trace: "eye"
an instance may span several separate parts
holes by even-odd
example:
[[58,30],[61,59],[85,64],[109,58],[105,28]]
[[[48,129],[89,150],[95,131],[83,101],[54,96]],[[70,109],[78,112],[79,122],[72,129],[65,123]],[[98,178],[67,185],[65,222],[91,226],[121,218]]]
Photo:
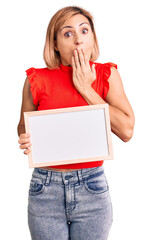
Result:
[[68,38],[69,37],[72,35],[72,32],[67,32],[63,35]]
[[89,31],[87,30],[89,29],[85,28],[81,31],[85,34]]

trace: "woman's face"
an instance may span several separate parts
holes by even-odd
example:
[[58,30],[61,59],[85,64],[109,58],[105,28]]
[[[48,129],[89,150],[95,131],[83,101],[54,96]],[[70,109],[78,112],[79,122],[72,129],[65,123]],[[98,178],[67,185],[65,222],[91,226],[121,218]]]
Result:
[[90,61],[91,55],[93,50],[94,40],[94,36],[89,22],[87,18],[81,14],[77,14],[68,19],[64,24],[59,30],[57,33],[57,39],[55,47],[55,51],[59,51],[61,59],[62,64],[67,66],[71,65],[71,60],[75,49],[80,48],[78,49],[83,49],[84,53],[87,57],[88,61]]

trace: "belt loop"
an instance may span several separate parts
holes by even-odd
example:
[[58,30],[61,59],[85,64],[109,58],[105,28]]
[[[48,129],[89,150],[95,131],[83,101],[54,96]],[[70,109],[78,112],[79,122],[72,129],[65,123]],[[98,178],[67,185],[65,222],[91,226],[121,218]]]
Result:
[[51,181],[52,171],[50,170],[47,171],[46,179],[46,183],[44,184],[49,185]]
[[82,172],[81,168],[79,171],[78,169],[78,174],[79,182],[82,183],[83,181]]

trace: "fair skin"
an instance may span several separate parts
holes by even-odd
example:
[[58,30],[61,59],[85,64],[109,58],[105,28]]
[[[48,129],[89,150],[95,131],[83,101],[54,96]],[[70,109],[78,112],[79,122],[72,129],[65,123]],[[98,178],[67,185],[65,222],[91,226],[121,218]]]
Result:
[[[91,28],[90,24],[87,18],[80,14],[79,14],[72,17],[64,23],[64,24],[58,32],[57,35],[57,41],[55,45],[55,51],[59,51],[61,59],[63,65],[69,65],[73,67],[73,81],[74,85],[77,89],[78,90],[89,87],[95,79],[96,78],[94,65],[92,70],[91,68],[90,70],[89,62],[93,50],[94,42],[94,37]],[[81,65],[81,70],[79,67],[80,63]],[[79,78],[76,76],[79,75]],[[78,58],[81,57],[81,59]]]
[[[96,78],[96,72],[94,66],[90,67],[89,62],[93,49],[94,41],[94,37],[88,19],[82,15],[79,14],[72,17],[66,21],[57,34],[57,39],[55,47],[55,51],[59,51],[61,59],[62,64],[68,66],[72,66],[73,70],[73,81],[74,85],[89,105],[109,103],[110,120],[112,132],[118,136],[122,141],[126,142],[130,140],[133,134],[133,130],[135,121],[134,113],[125,93],[120,75],[117,69],[113,67],[111,69],[111,74],[108,80],[110,87],[105,101],[101,98],[91,86],[91,85]],[[25,132],[25,127],[23,115],[23,112],[30,111],[36,111],[37,107],[33,103],[32,96],[30,90],[30,85],[27,77],[23,89],[23,99],[21,111],[21,117],[20,121],[18,125],[18,133],[21,133],[19,141],[21,149],[29,148],[23,152],[26,154],[29,154],[31,144],[30,139]],[[51,168],[52,170],[59,171],[67,171],[78,170],[76,169],[63,169]],[[51,169],[47,167],[47,169]]]

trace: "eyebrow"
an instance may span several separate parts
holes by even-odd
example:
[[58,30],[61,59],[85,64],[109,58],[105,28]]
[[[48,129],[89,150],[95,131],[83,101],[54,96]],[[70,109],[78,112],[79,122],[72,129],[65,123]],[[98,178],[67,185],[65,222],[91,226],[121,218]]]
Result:
[[[65,28],[74,28],[71,26],[64,26],[60,31],[60,32]],[[82,22],[79,26],[83,25],[84,24],[88,24],[88,25],[90,24],[86,22]]]

